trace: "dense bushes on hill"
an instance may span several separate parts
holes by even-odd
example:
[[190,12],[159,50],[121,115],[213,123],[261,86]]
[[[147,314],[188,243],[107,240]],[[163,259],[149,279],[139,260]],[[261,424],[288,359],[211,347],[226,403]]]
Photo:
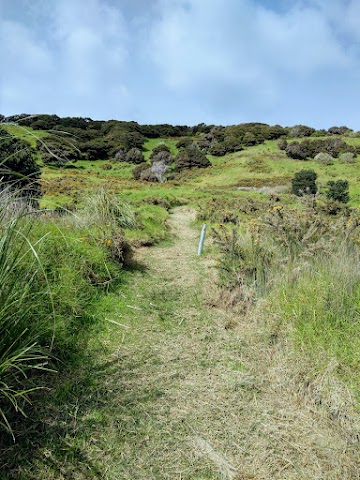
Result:
[[[309,140],[307,139],[301,142],[294,141],[288,144],[287,145],[285,150],[288,157],[295,159],[304,160],[308,158],[313,158],[320,153],[325,153],[332,156],[333,158],[337,158],[342,153],[348,152],[357,153],[357,149],[350,145],[340,138],[334,137],[335,138],[317,139]],[[282,141],[277,144],[281,150],[285,143]]]

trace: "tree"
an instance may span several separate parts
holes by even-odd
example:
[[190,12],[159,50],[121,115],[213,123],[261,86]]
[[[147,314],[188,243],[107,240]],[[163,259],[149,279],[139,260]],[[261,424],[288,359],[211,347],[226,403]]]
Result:
[[316,171],[312,170],[302,170],[297,172],[292,179],[292,193],[298,196],[301,196],[305,194],[315,194],[317,191],[316,181],[317,177]]
[[343,203],[347,203],[350,199],[349,194],[349,184],[347,180],[338,180],[336,181],[330,181],[327,183],[328,189],[326,193],[327,198],[333,200]]

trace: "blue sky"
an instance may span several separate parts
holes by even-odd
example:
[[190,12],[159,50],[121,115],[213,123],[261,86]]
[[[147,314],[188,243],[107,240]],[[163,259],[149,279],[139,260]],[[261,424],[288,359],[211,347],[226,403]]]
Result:
[[135,120],[141,123],[165,123],[194,125],[201,122],[226,125],[254,121],[285,125],[305,124],[320,128],[343,124],[360,131],[360,0],[4,0],[0,0],[0,113],[8,115],[18,113],[55,113],[61,116],[83,116],[99,119]]

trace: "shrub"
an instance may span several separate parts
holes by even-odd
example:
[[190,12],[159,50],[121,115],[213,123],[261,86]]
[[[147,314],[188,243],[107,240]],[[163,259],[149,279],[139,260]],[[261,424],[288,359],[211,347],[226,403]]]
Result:
[[277,145],[280,150],[285,151],[288,145],[287,141],[284,139],[282,138],[278,140]]
[[134,179],[139,180],[141,179],[141,175],[144,171],[148,170],[150,166],[147,162],[142,162],[144,163],[141,163],[132,170],[132,174],[134,178]]
[[189,169],[195,167],[201,168],[205,168],[211,165],[211,163],[208,159],[205,154],[196,148],[186,148],[181,151],[177,156],[175,160],[177,170]]
[[291,127],[289,131],[289,137],[294,138],[302,137],[306,137],[310,136],[315,132],[314,128],[302,125],[294,125],[296,126]]
[[128,161],[126,159],[127,152],[126,148],[122,147],[120,148],[119,148],[115,154],[115,160],[119,162],[124,162]]
[[176,148],[180,149],[189,147],[193,142],[192,138],[190,137],[184,137],[180,139],[179,140],[176,144]]
[[320,152],[315,156],[314,160],[319,163],[323,165],[332,165],[334,160],[332,156],[330,154],[322,152]]
[[254,134],[251,132],[246,132],[242,140],[242,143],[246,146],[253,146],[257,144],[258,143],[256,138]]
[[317,191],[316,181],[317,177],[316,171],[312,170],[301,170],[295,174],[292,180],[292,193],[298,196],[301,196],[305,194],[315,194]]
[[351,131],[352,131],[351,129],[345,126],[339,126],[341,127],[335,126],[331,127],[328,130],[329,133],[335,135],[342,135],[346,134]]
[[126,155],[126,162],[136,164],[140,164],[144,162],[144,157],[141,151],[137,148],[133,148],[129,150]]
[[165,150],[162,150],[153,155],[150,156],[152,164],[158,162],[162,162],[167,165],[171,164],[174,160],[170,152]]
[[227,151],[223,141],[219,143],[213,143],[210,148],[209,153],[214,156],[224,156],[227,152]]
[[356,161],[355,154],[351,152],[345,152],[340,155],[339,159],[341,163],[349,164],[356,163]]
[[286,153],[288,157],[295,159],[301,160],[305,160],[309,157],[311,156],[312,152],[308,142],[292,142],[286,146]]
[[10,135],[7,131],[0,129],[0,177],[4,183],[14,190],[18,191],[21,196],[36,197],[40,196],[40,186],[38,182],[40,177],[40,170],[37,164],[34,156],[29,144]]
[[170,148],[165,143],[161,143],[154,147],[150,155],[150,159],[152,159],[158,154],[162,152],[165,152],[170,154]]
[[211,141],[207,138],[204,135],[197,140],[197,145],[202,152],[208,153],[210,149],[211,145]]
[[343,203],[347,203],[349,200],[349,184],[347,180],[339,180],[335,181],[330,181],[327,183],[328,189],[326,193],[327,198],[336,201]]

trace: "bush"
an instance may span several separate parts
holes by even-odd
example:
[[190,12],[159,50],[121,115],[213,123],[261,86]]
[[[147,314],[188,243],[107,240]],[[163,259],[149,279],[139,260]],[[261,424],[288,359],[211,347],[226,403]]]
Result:
[[162,162],[167,165],[171,164],[174,160],[170,152],[166,150],[162,150],[155,154],[150,156],[152,164],[158,162]]
[[177,170],[181,170],[188,169],[195,167],[201,168],[205,168],[211,165],[211,163],[208,159],[205,154],[196,148],[186,148],[181,151],[177,156],[175,160]]
[[122,147],[120,148],[119,148],[115,154],[115,160],[119,162],[124,162],[128,161],[126,159],[127,152],[126,148]]
[[162,152],[165,152],[170,154],[170,150],[169,146],[164,143],[161,143],[154,147],[150,155],[150,159],[152,159],[158,154]]
[[129,150],[126,155],[126,162],[136,164],[140,164],[144,162],[144,157],[141,151],[137,148],[133,148]]
[[37,164],[34,156],[29,144],[10,135],[7,131],[0,129],[0,176],[3,184],[7,184],[12,190],[17,190],[22,197],[38,197],[40,194],[40,186],[38,182],[40,177],[40,170]]
[[333,135],[344,135],[353,130],[345,126],[341,126],[339,127],[335,126],[328,128],[328,132]]
[[150,168],[150,165],[146,162],[142,162],[144,163],[141,163],[132,170],[132,174],[134,178],[134,179],[139,180],[141,179],[141,175],[142,173]]
[[190,137],[184,137],[180,139],[179,140],[176,144],[176,148],[180,149],[189,147],[193,142],[192,138]]
[[349,200],[349,184],[347,180],[338,180],[336,181],[330,181],[327,183],[328,189],[326,193],[327,198],[342,203],[347,203]]
[[295,159],[301,160],[305,160],[311,156],[312,152],[309,142],[292,142],[286,146],[286,153],[288,157]]
[[219,143],[213,143],[210,148],[209,153],[214,156],[224,156],[227,152],[227,151],[223,141]]
[[288,145],[287,141],[284,139],[282,138],[278,140],[277,145],[280,150],[285,151]]
[[292,127],[291,127],[289,131],[289,137],[294,138],[311,136],[316,131],[314,128],[302,125],[296,125]]
[[351,152],[345,152],[340,155],[339,159],[341,163],[348,164],[356,163],[356,161],[355,154]]
[[246,146],[253,146],[257,144],[258,143],[256,138],[254,134],[251,132],[246,132],[243,138],[242,143]]
[[319,163],[323,165],[332,165],[334,160],[332,156],[330,154],[322,152],[320,152],[315,156],[314,160]]
[[301,196],[305,194],[315,194],[317,191],[316,181],[317,177],[316,171],[312,170],[301,170],[295,174],[292,180],[292,193],[298,196]]

